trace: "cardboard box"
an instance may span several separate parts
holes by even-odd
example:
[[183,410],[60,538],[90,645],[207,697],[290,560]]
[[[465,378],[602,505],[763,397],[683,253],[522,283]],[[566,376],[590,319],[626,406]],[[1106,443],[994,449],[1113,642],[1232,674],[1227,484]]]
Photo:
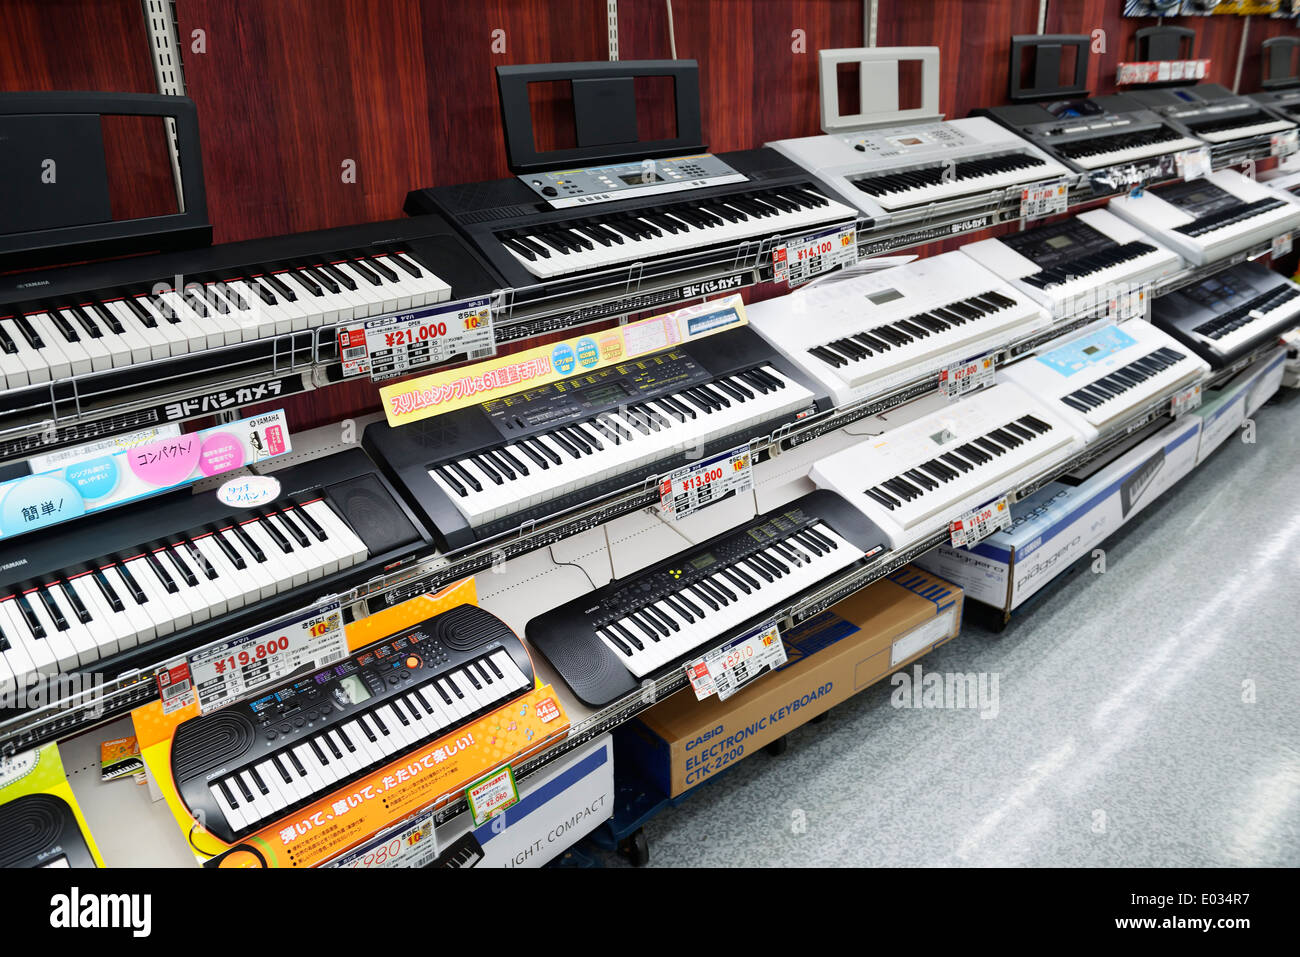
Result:
[[854,594],[782,635],[790,661],[774,674],[764,676],[725,702],[712,697],[700,702],[687,690],[645,711],[629,730],[626,757],[635,763],[639,774],[659,787],[663,794],[673,798],[708,780],[750,754],[954,637],[960,628],[963,592],[949,583],[908,565],[894,574]]
[[1203,420],[1197,462],[1201,462],[1230,436],[1238,430],[1244,421],[1277,392],[1281,385],[1287,360],[1286,348],[1280,347],[1272,353],[1248,367],[1212,392],[1207,393],[1201,407],[1193,412]]
[[1287,348],[1281,346],[1267,357],[1253,364],[1250,370],[1259,370],[1253,377],[1249,389],[1246,406],[1246,416],[1252,415],[1270,398],[1276,393],[1281,386],[1287,360]]
[[[473,831],[485,855],[476,867],[542,867],[612,816],[614,805],[614,761],[611,735],[604,734],[546,765],[541,771],[519,781],[519,800]],[[447,848],[473,826],[468,811],[436,828],[439,848]]]
[[1192,470],[1197,460],[1202,419],[1189,413],[1130,448],[1077,484],[1054,481],[1012,507],[1012,526],[969,548],[938,547],[917,559],[916,564],[959,585],[969,597],[1009,613],[1142,510],[1159,495]]

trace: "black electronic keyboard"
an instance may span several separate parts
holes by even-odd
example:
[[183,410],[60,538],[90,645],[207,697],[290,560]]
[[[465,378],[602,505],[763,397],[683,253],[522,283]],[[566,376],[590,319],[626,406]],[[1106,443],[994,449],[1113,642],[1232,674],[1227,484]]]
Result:
[[823,393],[752,330],[742,326],[656,353],[395,428],[378,422],[366,428],[362,443],[406,497],[408,503],[452,550],[534,519],[556,514],[682,465],[734,447],[827,405]]
[[[831,188],[773,150],[764,148],[713,155],[706,154],[657,160],[648,184],[640,183],[642,163],[521,176],[492,182],[437,187],[410,192],[404,210],[413,215],[437,211],[459,226],[479,251],[516,291],[548,283],[547,294],[598,292],[604,286],[625,287],[632,264],[641,264],[640,279],[692,270],[724,267],[756,251],[764,240],[857,220],[857,210],[837,200]],[[554,207],[568,198],[592,200],[578,205]],[[581,191],[566,192],[566,182],[581,182]],[[539,187],[557,194],[554,201],[536,191]],[[534,188],[526,180],[548,185]]]
[[1259,262],[1245,262],[1156,299],[1153,304],[1152,322],[1189,347],[1217,369],[1269,342],[1276,342],[1280,334],[1300,325],[1300,287]]
[[796,597],[883,550],[880,535],[871,533],[871,523],[841,497],[829,491],[817,491],[646,569],[610,583],[529,621],[525,632],[531,646],[543,654],[579,698],[591,707],[600,707],[636,689],[637,681],[673,663],[682,664],[716,646],[726,636],[762,624],[767,616]]
[[485,857],[485,853],[472,828],[455,840],[433,861],[427,867],[438,869],[466,869],[474,867]]
[[208,642],[252,628],[432,550],[429,538],[360,448],[271,472],[281,482],[281,498],[265,506],[238,511],[222,503],[212,491],[194,496],[188,488],[95,513],[41,533],[4,539],[0,551],[0,689],[23,679],[80,671],[112,676],[157,664]]
[[71,868],[93,868],[97,866],[71,807],[59,797],[50,794],[34,793],[21,796],[0,806],[0,868],[66,867]]
[[384,766],[532,690],[535,676],[523,643],[499,619],[473,605],[460,605],[356,652],[313,673],[266,690],[250,700],[181,723],[171,744],[172,773],[182,802],[210,833],[230,844]]
[[1166,89],[1134,90],[1127,94],[1163,117],[1179,132],[1210,144],[1212,153],[1216,157],[1232,152],[1244,142],[1297,128],[1295,119],[1283,119],[1269,112],[1249,97],[1236,94],[1219,84],[1203,83],[1191,86]]
[[1171,178],[1176,173],[1172,154],[1201,146],[1201,140],[1176,129],[1159,115],[1128,94],[1111,94],[1045,104],[1016,104],[980,109],[974,113],[988,116],[1063,162],[1076,171],[1098,173],[1110,167],[1132,168],[1138,175],[1126,178],[1132,181]]
[[67,401],[74,395],[69,377],[80,377],[76,392],[83,410],[98,398],[164,378],[204,377],[228,365],[264,362],[282,369],[311,361],[317,337],[327,360],[337,353],[331,335],[316,336],[319,328],[493,291],[503,283],[441,218],[435,216],[368,224],[0,276],[0,413],[49,408],[51,398]]

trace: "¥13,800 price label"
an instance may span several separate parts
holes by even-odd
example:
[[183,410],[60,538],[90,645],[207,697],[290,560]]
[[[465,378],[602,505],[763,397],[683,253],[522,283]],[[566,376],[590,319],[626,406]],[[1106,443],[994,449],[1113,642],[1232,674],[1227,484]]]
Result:
[[856,229],[855,224],[841,227],[834,227],[777,248],[773,251],[773,281],[795,286],[837,266],[854,264],[858,260]]
[[281,622],[263,631],[231,639],[201,650],[189,656],[188,663],[201,711],[205,713],[243,696],[257,688],[282,678],[305,666],[322,666],[343,657],[348,651],[338,603],[337,601],[315,609],[305,616]]
[[1009,527],[1011,522],[1011,513],[1006,496],[984,507],[973,511],[950,523],[950,542],[953,547],[972,545],[1005,528]]
[[369,374],[372,379],[388,378],[452,360],[476,360],[493,356],[496,350],[490,301],[487,296],[472,300],[435,306],[395,315],[380,317],[341,329],[339,333],[339,351],[345,377]]
[[681,467],[659,481],[660,510],[677,521],[734,493],[749,491],[753,486],[751,452],[746,445],[693,464]]
[[768,622],[685,666],[685,673],[699,701],[716,692],[720,700],[725,700],[760,676],[778,668],[786,662],[787,657],[776,622]]

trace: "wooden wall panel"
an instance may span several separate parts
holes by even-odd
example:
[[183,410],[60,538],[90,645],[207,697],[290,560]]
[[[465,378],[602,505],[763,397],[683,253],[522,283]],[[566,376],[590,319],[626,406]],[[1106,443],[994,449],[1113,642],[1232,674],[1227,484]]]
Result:
[[[501,64],[606,59],[607,45],[603,0],[223,0],[176,0],[187,87],[199,109],[210,211],[218,242],[399,217],[404,196],[411,187],[489,179],[508,175],[492,68]],[[863,3],[853,0],[673,0],[676,53],[700,61],[705,140],[716,152],[754,147],[768,140],[819,132],[817,49],[863,44]],[[154,87],[138,0],[0,0],[0,89],[71,89],[150,90]],[[1010,36],[1037,29],[1038,0],[879,0],[880,45],[938,45],[942,54],[940,109],[951,118],[1005,100]],[[1046,27],[1052,33],[1106,32],[1106,53],[1093,58],[1089,82],[1098,93],[1112,90],[1116,62],[1133,58],[1132,34],[1152,21],[1121,17],[1121,0],[1051,0]],[[669,58],[668,9],[663,0],[619,0],[621,58]],[[292,422],[299,429],[378,407],[374,390],[367,382],[336,387],[287,401]],[[1198,54],[1213,59],[1211,79],[1231,85],[1244,21],[1236,17],[1181,19],[1198,31]],[[1241,89],[1258,89],[1260,40],[1294,30],[1290,23],[1257,17],[1251,19]],[[355,160],[356,182],[344,182],[341,163]],[[929,247],[927,253],[959,245],[964,239]],[[757,299],[778,291],[769,287],[754,291]],[[203,30],[202,53],[191,34]]]

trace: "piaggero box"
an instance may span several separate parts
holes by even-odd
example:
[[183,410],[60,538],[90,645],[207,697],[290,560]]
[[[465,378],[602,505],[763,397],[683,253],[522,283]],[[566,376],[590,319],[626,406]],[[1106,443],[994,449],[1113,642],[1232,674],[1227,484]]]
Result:
[[1012,507],[1013,525],[970,547],[939,546],[917,559],[914,563],[960,586],[968,597],[1010,613],[1091,550],[1193,469],[1198,459],[1201,417],[1187,414],[1132,447],[1080,483],[1052,482]]

